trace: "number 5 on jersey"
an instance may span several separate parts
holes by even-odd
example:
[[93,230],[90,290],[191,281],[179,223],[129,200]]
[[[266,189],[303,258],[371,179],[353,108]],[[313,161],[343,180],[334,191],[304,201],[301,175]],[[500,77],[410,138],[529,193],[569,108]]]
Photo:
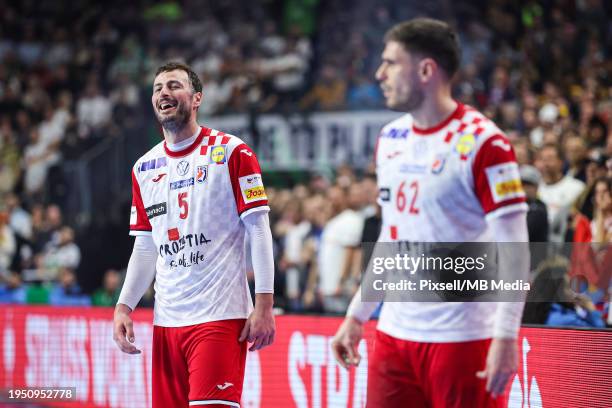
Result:
[[[419,214],[419,209],[415,206],[418,194],[419,188],[418,181],[414,181],[409,185],[409,189],[408,193],[411,197],[408,213],[415,215]],[[399,212],[404,212],[407,202],[406,192],[405,194],[404,189],[407,181],[403,181],[400,185],[397,193],[396,200],[396,206]]]
[[178,194],[178,203],[179,207],[181,210],[179,216],[181,219],[185,219],[188,217],[189,207],[187,200],[188,192],[182,192]]

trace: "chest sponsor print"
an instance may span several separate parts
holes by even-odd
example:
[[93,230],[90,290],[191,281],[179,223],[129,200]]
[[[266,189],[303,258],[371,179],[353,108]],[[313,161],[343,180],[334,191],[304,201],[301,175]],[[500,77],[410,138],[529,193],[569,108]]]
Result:
[[469,133],[470,134],[465,134],[460,137],[455,147],[456,152],[460,154],[462,158],[467,156],[475,150],[476,144],[476,139],[473,134]]
[[220,145],[218,146],[214,146],[210,151],[210,157],[211,161],[217,164],[221,164],[225,163],[226,159],[226,145]]
[[158,158],[149,160],[141,163],[138,167],[138,171],[141,172],[157,169],[167,166],[167,161],[166,157],[160,157]]
[[170,190],[175,190],[191,186],[195,185],[194,184],[194,179],[192,176],[191,178],[177,181],[175,182],[171,182],[170,185]]
[[[204,255],[201,251],[201,247],[211,242],[203,233],[188,234],[180,236],[177,228],[173,228],[172,239],[167,243],[159,245],[159,255],[163,258],[169,258],[168,262],[171,268],[182,267],[189,267],[200,264],[204,261]],[[169,230],[169,237],[171,235]]]
[[146,213],[148,218],[151,219],[157,216],[166,214],[167,212],[167,205],[164,201],[164,203],[161,203],[150,206],[144,209]]

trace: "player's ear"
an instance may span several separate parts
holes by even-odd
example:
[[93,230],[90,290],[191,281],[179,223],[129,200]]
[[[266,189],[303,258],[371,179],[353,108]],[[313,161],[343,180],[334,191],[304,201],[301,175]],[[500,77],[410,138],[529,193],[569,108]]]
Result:
[[193,96],[193,105],[196,109],[197,108],[201,105],[203,96],[203,93],[201,92],[195,92]]
[[432,77],[434,73],[438,68],[436,62],[431,58],[423,58],[419,63],[418,72],[419,76],[423,82],[428,82]]

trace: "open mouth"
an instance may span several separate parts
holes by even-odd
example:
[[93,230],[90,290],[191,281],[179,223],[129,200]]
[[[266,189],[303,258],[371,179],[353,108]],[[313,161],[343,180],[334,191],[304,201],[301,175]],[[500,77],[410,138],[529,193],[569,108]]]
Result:
[[175,101],[163,100],[165,101],[161,101],[158,105],[158,110],[161,112],[167,112],[172,110],[175,109],[178,103]]

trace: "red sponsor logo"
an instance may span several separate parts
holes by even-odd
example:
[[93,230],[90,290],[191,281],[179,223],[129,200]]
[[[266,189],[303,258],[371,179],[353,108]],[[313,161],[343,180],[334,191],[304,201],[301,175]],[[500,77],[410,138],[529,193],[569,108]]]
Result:
[[166,174],[167,173],[162,173],[160,174],[156,177],[153,179],[151,180],[154,182],[159,182]]
[[180,236],[178,228],[173,228],[168,230],[168,238],[170,241],[174,241],[179,240]]

